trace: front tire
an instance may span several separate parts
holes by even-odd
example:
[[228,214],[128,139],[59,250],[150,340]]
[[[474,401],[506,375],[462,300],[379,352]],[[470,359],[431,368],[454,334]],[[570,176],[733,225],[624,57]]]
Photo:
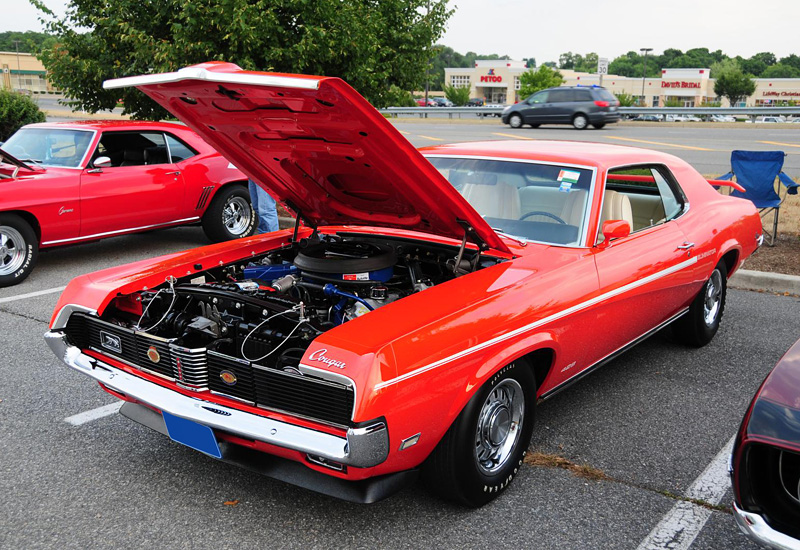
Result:
[[602,129],[605,125],[605,123],[595,123],[591,125],[596,129]]
[[693,301],[687,313],[675,322],[673,332],[678,340],[693,347],[703,347],[712,340],[719,328],[724,311],[727,285],[727,269],[723,262],[717,265],[699,293]]
[[531,438],[535,415],[536,387],[531,367],[523,360],[517,360],[499,371],[476,392],[451,426],[425,464],[423,470],[428,486],[441,497],[471,507],[480,507],[494,499],[507,488],[521,466]]
[[256,217],[252,207],[248,190],[244,187],[239,185],[229,185],[222,188],[214,198],[202,218],[202,225],[205,233],[212,242],[221,242],[253,235],[257,224]]
[[0,214],[0,287],[12,286],[21,282],[29,275],[36,263],[38,256],[38,240],[32,227],[20,216],[13,214]]
[[523,124],[523,120],[521,116],[517,114],[513,114],[509,117],[508,122],[510,127],[513,128],[521,128]]
[[587,128],[589,121],[587,117],[581,113],[577,113],[573,118],[572,123],[575,129],[582,130]]

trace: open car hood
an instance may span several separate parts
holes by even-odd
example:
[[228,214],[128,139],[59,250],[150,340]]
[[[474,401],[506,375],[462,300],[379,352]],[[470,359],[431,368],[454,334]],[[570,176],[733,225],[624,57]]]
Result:
[[34,171],[34,169],[29,165],[13,156],[0,147],[0,163],[10,164],[19,168],[24,168],[30,171]]
[[185,68],[176,72],[124,78],[104,82],[104,88],[137,87],[181,120],[252,179],[269,188],[274,196],[284,202],[307,222],[314,225],[358,224],[416,230],[458,239],[467,238],[482,247],[508,251],[504,243],[485,221],[436,169],[380,114],[350,86],[338,78],[244,71],[232,63],[211,62]]

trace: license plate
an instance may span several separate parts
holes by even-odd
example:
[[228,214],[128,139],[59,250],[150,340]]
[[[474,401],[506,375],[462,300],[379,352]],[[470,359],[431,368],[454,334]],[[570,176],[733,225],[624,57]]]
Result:
[[172,415],[166,412],[162,412],[169,436],[172,440],[208,455],[216,458],[221,459],[222,455],[216,438],[211,428],[183,418]]

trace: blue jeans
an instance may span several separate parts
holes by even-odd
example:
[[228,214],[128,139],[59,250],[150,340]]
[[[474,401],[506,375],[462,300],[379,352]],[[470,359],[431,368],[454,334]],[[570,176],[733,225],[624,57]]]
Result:
[[262,187],[251,180],[247,180],[252,204],[258,219],[256,234],[266,233],[276,231],[279,229],[278,217],[276,207],[276,201]]

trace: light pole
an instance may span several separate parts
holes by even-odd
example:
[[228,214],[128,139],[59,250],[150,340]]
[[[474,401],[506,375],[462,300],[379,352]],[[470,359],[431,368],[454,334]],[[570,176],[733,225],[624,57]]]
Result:
[[642,106],[644,106],[645,100],[644,90],[645,90],[646,67],[646,63],[647,53],[653,50],[653,48],[640,48],[640,51],[643,52],[643,68],[642,87],[641,100]]
[[21,69],[20,65],[19,50],[19,40],[14,40],[14,42],[16,50],[16,54],[18,65],[17,84],[19,89],[22,89]]

